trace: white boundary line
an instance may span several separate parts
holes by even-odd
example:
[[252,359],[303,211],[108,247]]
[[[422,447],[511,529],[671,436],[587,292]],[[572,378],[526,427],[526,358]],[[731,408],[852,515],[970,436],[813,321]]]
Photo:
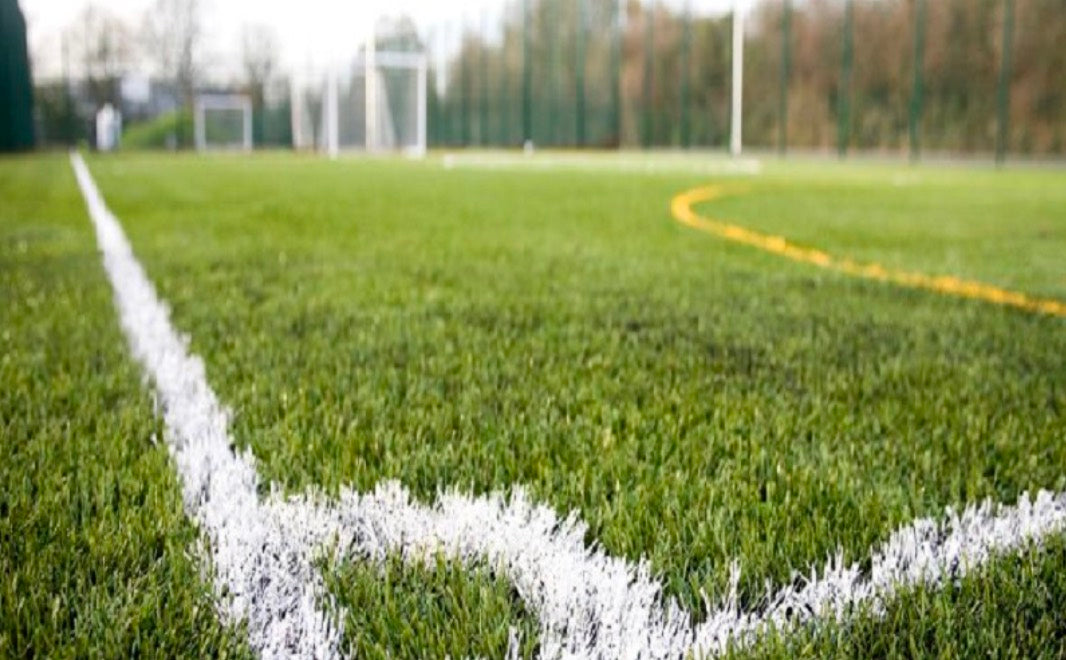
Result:
[[[573,512],[562,520],[549,507],[533,503],[520,486],[509,497],[498,493],[475,497],[455,491],[443,492],[432,507],[417,503],[399,483],[388,480],[366,495],[345,488],[334,502],[314,492],[285,499],[275,490],[265,499],[258,498],[259,482],[252,453],[234,451],[226,413],[207,382],[204,365],[170,323],[169,312],[138,263],[116,217],[108,210],[82,158],[75,152],[70,159],[90,213],[123,328],[132,352],[153,383],[165,425],[165,440],[179,472],[186,511],[203,532],[224,621],[247,620],[250,646],[265,657],[332,657],[340,654],[343,611],[333,606],[334,617],[325,613],[331,600],[313,563],[317,557],[380,560],[391,554],[416,563],[440,553],[468,565],[487,564],[509,580],[539,620],[541,657],[681,657],[689,653],[716,655],[729,647],[749,645],[771,626],[783,631],[816,618],[843,620],[862,608],[879,615],[898,590],[919,585],[946,587],[994,557],[1024,548],[1066,528],[1066,496],[1041,490],[1033,501],[1026,494],[1013,506],[985,502],[956,514],[950,508],[942,522],[922,518],[898,529],[885,544],[873,550],[868,572],[838,556],[794,581],[796,585],[769,592],[762,606],[752,611],[739,610],[734,569],[731,590],[704,623],[691,627],[688,614],[663,593],[646,562],[632,564],[585,544],[586,527]],[[512,653],[518,640],[512,633]]]
[[663,152],[620,154],[616,153],[586,154],[559,152],[541,152],[524,154],[511,152],[478,152],[466,153],[446,152],[441,157],[441,164],[446,171],[457,168],[490,169],[571,170],[593,172],[625,172],[650,174],[671,173],[691,173],[720,176],[735,175],[758,175],[762,170],[760,161],[749,158],[728,159],[721,156]]

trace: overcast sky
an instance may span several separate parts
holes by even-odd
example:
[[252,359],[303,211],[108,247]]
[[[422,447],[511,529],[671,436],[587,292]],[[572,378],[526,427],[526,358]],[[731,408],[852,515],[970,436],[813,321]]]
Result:
[[[350,56],[357,49],[372,16],[407,14],[414,18],[422,33],[449,25],[451,34],[457,35],[464,19],[470,25],[479,25],[484,13],[492,25],[497,25],[506,0],[201,0],[204,26],[207,30],[204,47],[212,64],[208,74],[223,78],[235,70],[239,61],[239,41],[242,28],[250,24],[268,25],[277,33],[281,43],[280,60],[288,70],[321,66],[332,59]],[[61,33],[89,3],[104,8],[132,26],[138,26],[144,13],[154,4],[154,0],[19,0],[28,23],[30,47],[37,77],[59,76],[61,64]],[[694,12],[717,13],[728,9],[734,0],[689,0]],[[665,0],[664,4],[681,7],[686,0]]]

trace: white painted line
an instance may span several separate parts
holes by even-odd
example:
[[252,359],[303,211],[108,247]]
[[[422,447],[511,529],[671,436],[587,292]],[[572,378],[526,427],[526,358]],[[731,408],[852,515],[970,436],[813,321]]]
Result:
[[[1020,550],[1066,528],[1066,496],[1041,491],[1032,502],[1026,494],[1013,506],[986,503],[967,507],[959,516],[949,510],[944,521],[920,519],[897,530],[886,543],[873,551],[868,572],[834,557],[821,569],[811,568],[805,579],[769,594],[761,606],[748,612],[739,610],[735,574],[731,593],[711,607],[709,619],[695,627],[674,599],[666,598],[646,563],[633,564],[585,545],[586,526],[573,513],[561,520],[551,508],[532,502],[520,486],[508,497],[498,493],[476,497],[454,491],[443,492],[433,506],[417,503],[399,483],[388,480],[366,495],[345,488],[335,502],[314,493],[284,499],[276,491],[261,501],[253,455],[234,451],[223,408],[207,382],[204,367],[170,323],[168,312],[136,259],[117,219],[107,208],[79,154],[70,157],[94,225],[123,328],[132,352],[155,386],[166,427],[165,440],[181,477],[186,512],[204,532],[222,616],[228,621],[248,620],[249,644],[264,657],[332,657],[339,654],[343,611],[333,606],[334,617],[325,614],[330,599],[313,564],[316,557],[380,559],[392,554],[417,563],[440,553],[470,566],[487,564],[506,577],[539,620],[540,652],[544,658],[679,658],[691,652],[718,654],[730,645],[749,646],[770,626],[782,630],[821,618],[844,620],[864,605],[872,614],[881,614],[899,589],[923,585],[945,587],[997,556]],[[512,652],[520,640],[512,633]]]
[[689,173],[724,176],[731,175],[755,175],[761,173],[761,162],[755,159],[747,158],[727,159],[721,156],[678,153],[618,154],[581,154],[558,152],[527,154],[500,152],[449,153],[442,154],[441,163],[444,169],[466,168],[485,169],[573,170],[591,172],[626,172],[652,174],[671,173]]

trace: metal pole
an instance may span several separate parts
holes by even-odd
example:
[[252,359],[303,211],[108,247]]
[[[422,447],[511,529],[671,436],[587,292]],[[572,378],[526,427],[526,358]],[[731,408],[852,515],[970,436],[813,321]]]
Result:
[[844,27],[842,61],[840,86],[838,100],[838,153],[841,158],[845,157],[848,149],[850,120],[850,102],[853,53],[853,0],[846,0],[844,11]]
[[730,153],[735,157],[740,155],[742,151],[742,126],[743,68],[743,45],[744,29],[743,25],[744,17],[741,5],[741,0],[734,0],[734,5],[732,21],[732,99],[731,120]]
[[1014,0],[1004,0],[1004,12],[1002,42],[1001,65],[998,88],[997,136],[996,145],[996,162],[1002,164],[1006,159],[1009,137],[1010,80],[1012,70],[1012,52],[1014,13]]
[[924,82],[923,78],[925,38],[926,4],[925,0],[916,0],[915,10],[913,66],[914,70],[912,94],[910,103],[909,124],[910,157],[912,161],[917,161],[920,155],[920,141],[921,123],[924,101]]
[[369,26],[364,58],[365,92],[365,123],[364,127],[365,147],[367,151],[372,153],[377,150],[377,131],[378,127],[377,112],[377,90],[376,45],[376,36],[372,20]]
[[652,98],[653,94],[653,69],[654,61],[653,57],[654,45],[654,15],[655,7],[653,2],[650,9],[644,12],[645,34],[645,56],[643,76],[643,131],[642,142],[645,149],[650,148],[653,138]]
[[489,141],[488,118],[489,113],[488,102],[488,90],[489,86],[487,44],[488,19],[486,10],[482,10],[481,19],[480,54],[480,73],[479,77],[480,97],[479,136],[479,141],[482,146],[487,146]]
[[451,120],[452,82],[447,51],[450,33],[450,23],[446,21],[442,27],[439,76],[438,89],[440,127],[438,131],[438,138],[442,146],[450,146],[451,134]]
[[523,89],[522,102],[523,142],[528,149],[532,144],[532,114],[531,110],[532,98],[531,42],[530,25],[530,0],[523,0]]
[[576,39],[576,66],[575,75],[576,97],[576,116],[575,129],[577,147],[584,147],[586,143],[586,130],[585,68],[585,44],[587,25],[587,10],[585,0],[577,0],[578,24]]
[[465,17],[461,31],[460,48],[461,100],[461,123],[460,130],[462,147],[468,147],[471,143],[470,98],[471,96],[469,62],[467,43],[469,34]]
[[510,144],[510,133],[512,110],[512,97],[510,87],[507,52],[507,38],[506,27],[504,27],[500,50],[499,65],[500,72],[499,91],[497,95],[498,117],[498,137],[499,145],[506,146]]
[[427,58],[424,54],[419,63],[417,71],[417,139],[416,153],[418,157],[422,157],[426,155],[428,137],[427,134],[427,109],[428,93],[427,89],[428,79],[428,62]]
[[558,41],[555,37],[554,32],[558,23],[558,9],[557,0],[542,0],[546,7],[547,17],[546,26],[542,24],[541,37],[547,41],[548,65],[547,106],[547,143],[554,145],[558,143],[558,107],[560,96],[557,89],[559,80],[558,69],[558,55],[557,51]]
[[781,58],[781,67],[779,97],[779,119],[778,150],[780,155],[784,155],[787,151],[788,125],[788,97],[791,72],[791,26],[792,0],[783,0],[781,31],[782,45]]
[[690,145],[690,81],[691,75],[690,66],[691,36],[691,8],[689,0],[686,0],[684,5],[681,50],[681,68],[680,112],[681,116],[680,133],[681,146],[687,149]]
[[621,23],[620,0],[611,0],[611,41],[610,66],[611,106],[610,129],[616,142],[616,147],[621,148],[622,139],[621,130],[621,78],[620,74],[621,60]]

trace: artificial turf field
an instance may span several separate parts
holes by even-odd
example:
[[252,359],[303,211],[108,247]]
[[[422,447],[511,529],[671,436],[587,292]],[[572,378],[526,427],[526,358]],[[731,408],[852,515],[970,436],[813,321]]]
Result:
[[[588,523],[587,541],[614,556],[647,561],[665,586],[698,620],[728,585],[731,561],[739,562],[741,604],[755,609],[768,589],[836,553],[859,562],[901,524],[985,499],[1012,504],[1024,491],[1066,491],[1066,319],[830,273],[695,231],[671,220],[672,196],[717,178],[678,167],[647,173],[602,168],[442,168],[439,161],[341,160],[267,154],[252,157],[126,156],[88,159],[92,173],[193,352],[203,357],[211,386],[232,410],[231,436],[256,454],[261,479],[297,494],[309,487],[366,490],[394,478],[428,503],[445,487],[481,493],[524,485],[536,500]],[[0,656],[244,655],[250,653],[240,626],[218,622],[195,531],[183,515],[181,493],[144,378],[128,353],[82,200],[65,154],[0,160],[0,429]],[[908,270],[974,279],[1048,299],[1066,300],[1066,175],[1060,170],[1006,170],[766,162],[761,175],[727,177],[747,190],[708,204],[701,212],[837,254]],[[1066,650],[1066,542],[1057,537],[995,561],[944,589],[908,589],[877,617],[866,614],[766,638],[740,656],[1061,656]],[[515,630],[524,654],[537,653],[537,620],[502,577],[487,568],[468,570],[443,558],[429,566],[353,561],[321,566],[332,594],[346,609],[345,650],[369,657],[501,656]]]

